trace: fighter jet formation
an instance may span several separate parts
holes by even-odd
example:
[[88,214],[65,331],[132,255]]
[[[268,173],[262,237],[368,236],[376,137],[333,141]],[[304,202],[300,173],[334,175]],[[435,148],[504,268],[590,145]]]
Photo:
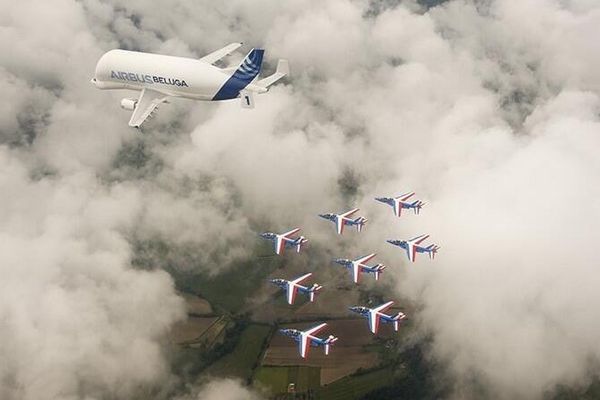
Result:
[[[365,306],[349,306],[349,311],[356,313],[367,319],[370,332],[377,336],[380,324],[392,324],[396,333],[399,329],[400,323],[408,317],[403,313],[387,314],[386,312],[395,302],[390,301],[372,308]],[[325,356],[329,354],[330,347],[339,339],[331,334],[326,339],[313,336],[328,324],[322,323],[305,331],[290,328],[278,330],[281,334],[291,337],[297,342],[300,356],[306,359],[310,347],[324,347]],[[377,253],[372,253],[355,259],[335,258],[332,263],[341,265],[351,272],[353,283],[359,284],[361,273],[372,274],[377,282],[386,267],[383,263],[371,265],[366,264],[375,257]],[[324,287],[316,283],[311,286],[306,286],[299,284],[314,275],[310,272],[299,277],[289,280],[278,278],[269,281],[285,291],[288,305],[294,305],[297,292],[307,295],[310,302],[314,302],[316,293]],[[387,240],[388,243],[398,246],[405,250],[409,261],[415,262],[417,253],[427,253],[432,260],[440,247],[434,243],[426,246],[420,244],[430,237],[428,233],[406,240]],[[294,237],[300,229],[296,228],[288,232],[281,234],[266,232],[259,235],[265,239],[273,241],[276,255],[281,255],[286,247],[295,247],[297,253],[308,240],[303,236]],[[342,235],[345,226],[356,226],[358,232],[361,232],[368,219],[362,216],[352,217],[359,209],[355,208],[340,214],[330,213],[318,215],[335,223],[337,235]],[[425,203],[421,200],[407,201],[416,193],[411,192],[395,197],[377,197],[375,200],[392,206],[395,216],[400,217],[403,209],[408,210],[412,209],[415,215],[419,214],[421,209]]]

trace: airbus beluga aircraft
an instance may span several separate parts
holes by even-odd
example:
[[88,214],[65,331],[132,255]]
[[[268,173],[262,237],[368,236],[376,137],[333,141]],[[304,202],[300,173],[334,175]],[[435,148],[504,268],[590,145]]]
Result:
[[138,99],[123,98],[120,107],[133,112],[128,126],[139,128],[146,119],[151,116],[158,106],[172,97],[180,97],[197,100],[210,101],[226,100],[240,98],[242,108],[254,108],[254,94],[267,92],[272,84],[289,74],[289,68],[287,60],[280,59],[275,73],[263,79],[256,80],[260,72],[264,53],[264,49],[252,49],[237,67],[229,68],[219,68],[212,64],[238,49],[243,43],[232,43],[199,59],[186,58],[114,49],[104,54],[97,63],[94,77],[91,81],[98,89],[128,89],[141,91]]

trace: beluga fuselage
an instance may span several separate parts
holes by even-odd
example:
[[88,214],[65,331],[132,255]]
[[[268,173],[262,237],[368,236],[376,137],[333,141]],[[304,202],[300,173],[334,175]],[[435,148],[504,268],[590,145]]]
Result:
[[120,89],[136,90],[141,92],[138,98],[124,98],[121,102],[122,108],[133,111],[129,125],[138,128],[156,109],[162,103],[174,96],[203,101],[219,101],[240,98],[242,108],[254,108],[254,94],[267,92],[271,85],[289,73],[289,67],[286,60],[279,60],[275,73],[263,79],[257,79],[261,70],[264,53],[264,49],[252,49],[237,67],[227,68],[220,68],[212,64],[238,49],[242,43],[232,43],[199,59],[180,57],[116,49],[106,52],[97,63],[94,77],[91,81],[96,88],[109,90]]

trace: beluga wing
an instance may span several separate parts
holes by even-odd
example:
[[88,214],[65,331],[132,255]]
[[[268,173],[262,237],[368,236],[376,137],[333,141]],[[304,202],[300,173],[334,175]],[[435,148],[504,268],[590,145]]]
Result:
[[169,96],[154,90],[144,88],[141,92],[140,96],[136,104],[129,123],[129,126],[139,128],[144,121],[154,112],[158,105],[166,101]]
[[242,43],[232,43],[220,49],[208,54],[198,60],[211,64],[212,64],[232,53],[240,47],[242,46]]

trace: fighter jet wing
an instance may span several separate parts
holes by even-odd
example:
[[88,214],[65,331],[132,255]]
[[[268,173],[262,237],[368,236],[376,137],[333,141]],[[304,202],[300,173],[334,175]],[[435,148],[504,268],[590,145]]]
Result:
[[129,122],[129,126],[139,128],[144,121],[148,118],[159,105],[167,100],[169,96],[154,90],[144,88],[141,93]]
[[416,193],[412,192],[410,192],[401,195],[397,197],[396,198],[396,199],[401,201],[405,201],[409,198],[413,196]]
[[416,257],[416,247],[412,242],[408,242],[406,248],[406,250],[409,261],[414,262]]
[[335,218],[336,226],[336,230],[339,235],[343,234],[344,222],[344,221],[343,217],[339,217],[339,216]]
[[301,337],[299,341],[298,342],[299,348],[299,352],[302,358],[306,358],[307,357],[310,346],[311,339],[306,335],[301,335]]
[[306,358],[311,343],[313,339],[317,339],[313,335],[324,328],[328,323],[323,323],[310,329],[306,331],[302,332],[301,337],[299,341],[299,351],[302,358]]
[[421,235],[412,239],[410,239],[410,242],[414,244],[419,244],[429,237],[428,233],[423,235]]
[[300,228],[296,228],[288,232],[287,232],[280,235],[284,237],[288,238],[287,237],[292,235],[298,232],[299,230],[300,232]]
[[369,320],[368,319],[370,331],[374,334],[377,334],[379,326],[380,318],[377,312],[371,311],[368,316]]
[[226,56],[232,53],[240,47],[242,46],[242,43],[232,43],[220,49],[210,53],[199,59],[199,60],[207,63],[212,64]]
[[315,334],[321,330],[326,326],[327,326],[327,323],[323,323],[321,324],[303,332],[308,336],[312,336],[314,334]]
[[394,302],[392,301],[390,301],[377,307],[372,310],[376,313],[381,313],[388,309]]
[[376,253],[372,253],[370,254],[355,260],[355,264],[356,263],[361,266],[366,266],[366,264],[364,264],[376,256]]
[[361,270],[361,265],[357,263],[353,263],[352,265],[353,269],[352,270],[353,278],[353,282],[358,284]]
[[292,305],[294,304],[295,296],[297,292],[297,288],[296,285],[292,284],[288,284],[286,289],[287,299],[288,304]]
[[312,276],[312,273],[308,273],[294,280],[290,281],[293,284],[298,284],[309,277]]
[[359,210],[359,208],[355,208],[342,214],[340,214],[340,217],[345,218],[349,217],[353,214]]
[[274,242],[275,246],[275,251],[277,255],[278,255],[282,254],[285,248],[285,244],[284,237],[281,236],[277,236]]
[[287,281],[286,288],[286,295],[288,304],[293,305],[294,303],[295,297],[299,288],[308,289],[298,283],[302,281],[313,275],[312,273],[308,273],[294,280]]

